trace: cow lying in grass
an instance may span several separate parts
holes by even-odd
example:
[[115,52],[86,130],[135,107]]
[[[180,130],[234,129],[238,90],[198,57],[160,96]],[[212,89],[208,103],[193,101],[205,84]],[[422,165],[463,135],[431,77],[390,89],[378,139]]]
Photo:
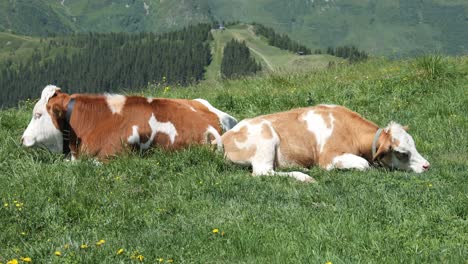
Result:
[[207,101],[200,99],[192,100],[178,99],[148,98],[136,96],[110,95],[84,95],[78,94],[68,95],[55,86],[51,85],[44,88],[40,99],[34,107],[32,119],[22,137],[22,144],[27,147],[44,146],[54,152],[71,152],[72,160],[81,154],[103,158],[116,155],[131,146],[146,149],[154,145],[162,146],[167,149],[177,149],[193,144],[207,143],[208,139],[220,139],[220,134],[232,128],[237,122],[233,117],[211,106]]
[[295,109],[290,111],[266,115],[241,121],[232,129],[222,136],[222,142],[227,159],[237,164],[252,165],[253,175],[279,175],[292,177],[300,181],[309,182],[315,181],[313,178],[301,172],[278,172],[273,169],[295,166],[307,168],[316,165],[328,170],[336,168],[365,170],[369,168],[371,163],[378,163],[388,167],[412,171],[418,173],[428,170],[430,165],[417,151],[413,139],[407,132],[405,127],[393,122],[383,129],[352,111],[344,107],[331,105],[321,105],[313,107]]

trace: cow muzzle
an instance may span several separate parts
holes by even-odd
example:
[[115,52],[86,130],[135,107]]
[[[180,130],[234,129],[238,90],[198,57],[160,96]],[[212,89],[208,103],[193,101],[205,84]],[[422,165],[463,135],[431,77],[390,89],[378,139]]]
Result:
[[33,147],[35,144],[35,140],[32,139],[28,137],[24,136],[22,136],[20,140],[21,145],[27,147]]

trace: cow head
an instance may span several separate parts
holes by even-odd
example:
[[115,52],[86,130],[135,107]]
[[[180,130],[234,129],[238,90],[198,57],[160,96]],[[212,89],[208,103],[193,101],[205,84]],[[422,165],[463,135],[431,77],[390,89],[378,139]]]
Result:
[[408,128],[396,123],[391,122],[383,131],[379,140],[380,145],[376,153],[373,158],[379,161],[384,165],[388,167],[420,173],[428,170],[430,166],[429,162],[420,155],[416,148],[413,138],[407,132]]
[[62,152],[63,148],[63,135],[60,129],[60,120],[63,119],[63,107],[59,107],[62,105],[64,97],[69,95],[60,92],[60,88],[52,85],[48,85],[43,89],[40,100],[34,106],[32,118],[28,126],[24,132],[21,141],[24,146],[29,147],[41,146],[46,148],[53,152]]

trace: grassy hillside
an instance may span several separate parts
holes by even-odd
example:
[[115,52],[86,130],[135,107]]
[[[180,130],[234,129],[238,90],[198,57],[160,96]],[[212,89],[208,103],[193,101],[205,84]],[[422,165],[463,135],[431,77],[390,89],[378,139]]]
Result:
[[32,37],[28,36],[23,36],[2,32],[0,32],[0,62],[4,62],[8,59],[15,60],[22,58],[28,55],[32,54],[33,50],[42,46],[39,38]]
[[448,58],[427,57],[419,60],[397,61],[372,60],[366,63],[303,74],[281,74],[222,82],[209,81],[187,88],[151,86],[140,94],[166,97],[203,98],[240,119],[312,104],[325,103],[341,104],[350,107],[383,127],[392,119],[409,126],[419,151],[433,164],[429,172],[421,174],[375,169],[366,172],[350,171],[325,171],[313,167],[308,173],[318,180],[318,184],[305,185],[290,179],[275,177],[253,178],[248,169],[224,162],[222,156],[205,147],[196,147],[180,152],[166,153],[159,150],[125,155],[98,167],[92,160],[73,162],[64,161],[61,155],[54,155],[45,151],[25,149],[19,146],[19,139],[31,116],[32,102],[22,103],[18,110],[0,111],[0,220],[2,227],[0,234],[0,262],[29,256],[36,263],[129,263],[141,254],[144,262],[185,263],[366,263],[461,263],[467,260],[468,148],[465,144],[468,140],[468,57]]
[[314,49],[330,46],[354,45],[374,55],[403,56],[439,51],[450,54],[466,54],[468,50],[468,2],[461,0],[444,1],[440,0],[416,1],[388,0],[296,0],[292,1],[272,0],[204,0],[182,1],[152,0],[113,0],[99,1],[77,0],[36,0],[32,2],[27,0],[16,0],[0,2],[0,30],[6,31],[10,30],[25,35],[44,35],[52,33],[62,34],[73,31],[124,32],[153,31],[159,32],[176,29],[192,23],[218,21],[227,21],[258,22],[274,28],[280,32],[287,33],[300,42]]
[[219,79],[220,75],[220,70],[224,46],[233,38],[240,41],[245,41],[255,59],[262,64],[262,67],[265,72],[301,72],[322,69],[328,66],[329,62],[338,62],[343,61],[336,57],[328,55],[310,55],[300,56],[292,52],[268,45],[267,39],[255,34],[251,25],[243,24],[228,27],[224,30],[212,30],[212,34],[214,39],[212,45],[212,61],[206,72],[206,79]]

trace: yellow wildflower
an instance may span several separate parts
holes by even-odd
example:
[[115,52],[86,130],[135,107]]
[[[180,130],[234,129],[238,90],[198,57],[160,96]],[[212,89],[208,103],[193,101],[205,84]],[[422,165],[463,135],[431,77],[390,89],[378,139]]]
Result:
[[100,240],[97,242],[96,241],[96,246],[100,246],[105,243],[105,240],[102,239]]
[[428,187],[432,187],[433,186],[430,182],[428,185]]
[[327,261],[326,264],[332,264],[332,262],[331,261]]
[[117,251],[117,255],[121,255],[124,251],[124,249],[122,248]]
[[165,260],[163,258],[159,258],[158,261],[159,262],[163,262]]
[[83,249],[87,249],[88,247],[88,245],[87,244],[84,244],[80,245],[80,248]]
[[64,247],[66,249],[68,249],[70,245],[69,244],[65,244]]
[[26,234],[26,232],[21,232],[21,235],[25,236]]
[[29,257],[21,257],[20,260],[24,262],[32,262],[32,259]]
[[217,234],[219,231],[219,229],[217,228],[213,229],[212,232],[213,234]]
[[136,259],[141,262],[144,260],[144,256],[143,255],[139,255],[135,257],[137,258]]
[[4,205],[4,207],[8,207],[9,205],[9,204],[5,202]]
[[173,259],[168,259],[167,262],[169,263],[173,263]]
[[61,256],[61,252],[59,251],[55,251],[54,255],[55,253],[55,256]]
[[6,263],[9,264],[18,264],[18,260],[17,259],[13,259],[11,260],[10,260]]

